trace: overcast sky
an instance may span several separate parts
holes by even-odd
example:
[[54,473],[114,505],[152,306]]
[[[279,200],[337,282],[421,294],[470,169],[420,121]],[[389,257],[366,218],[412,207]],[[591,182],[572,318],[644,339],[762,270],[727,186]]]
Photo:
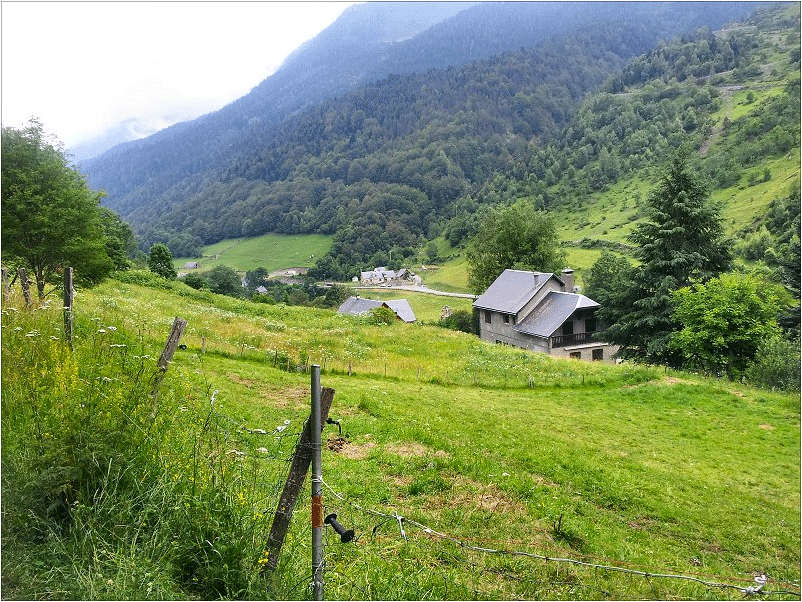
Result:
[[151,131],[213,111],[244,95],[276,70],[292,51],[330,25],[352,2],[142,2],[2,2],[2,125],[20,128],[32,116],[39,117],[46,131],[58,137],[68,148],[97,136],[120,122],[132,119],[132,126]]

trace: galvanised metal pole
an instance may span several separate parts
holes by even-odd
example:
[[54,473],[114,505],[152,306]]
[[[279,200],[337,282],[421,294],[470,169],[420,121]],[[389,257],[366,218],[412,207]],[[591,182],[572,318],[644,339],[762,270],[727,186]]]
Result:
[[323,552],[322,537],[324,525],[322,494],[322,480],[321,435],[322,431],[321,412],[321,396],[320,365],[313,365],[311,376],[311,391],[310,442],[312,452],[311,473],[312,539],[312,570],[313,600],[323,601],[323,587],[324,583],[323,572]]

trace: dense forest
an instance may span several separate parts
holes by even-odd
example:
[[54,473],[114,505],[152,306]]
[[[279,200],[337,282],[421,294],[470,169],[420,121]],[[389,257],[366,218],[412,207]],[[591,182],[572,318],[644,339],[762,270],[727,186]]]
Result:
[[[318,278],[346,279],[362,268],[408,258],[427,240],[444,233],[453,246],[463,243],[474,231],[483,208],[529,196],[543,209],[564,205],[581,208],[583,202],[624,176],[656,167],[669,149],[684,145],[703,150],[700,165],[715,187],[732,186],[747,168],[799,145],[799,78],[787,75],[799,69],[799,11],[782,6],[759,11],[744,25],[717,32],[704,28],[655,45],[654,32],[638,23],[585,27],[552,37],[531,49],[522,48],[463,66],[392,76],[296,114],[277,127],[264,131],[262,143],[198,177],[185,178],[163,189],[155,202],[149,202],[147,186],[126,195],[118,210],[133,224],[145,248],[156,242],[165,242],[176,256],[197,256],[202,246],[226,238],[275,232],[335,234],[333,247],[311,273]],[[760,77],[784,82],[781,91],[755,101],[753,110],[717,128],[713,114],[721,108],[723,96]],[[783,53],[784,72],[762,73],[769,52]]]

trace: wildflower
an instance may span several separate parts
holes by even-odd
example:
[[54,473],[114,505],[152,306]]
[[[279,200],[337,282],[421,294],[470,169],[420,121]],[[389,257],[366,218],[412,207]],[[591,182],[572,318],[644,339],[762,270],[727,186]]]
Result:
[[33,330],[29,332],[24,336],[32,338],[36,337],[40,334],[38,330]]
[[117,328],[113,326],[107,326],[105,327],[108,331],[115,332],[117,331]]
[[106,330],[102,328],[101,328],[96,332],[103,334],[107,333],[106,332]]
[[109,347],[116,348],[123,348],[128,346],[125,344],[110,344]]
[[233,455],[239,457],[247,455],[245,454],[247,453],[238,450],[232,449],[225,453],[228,455]]

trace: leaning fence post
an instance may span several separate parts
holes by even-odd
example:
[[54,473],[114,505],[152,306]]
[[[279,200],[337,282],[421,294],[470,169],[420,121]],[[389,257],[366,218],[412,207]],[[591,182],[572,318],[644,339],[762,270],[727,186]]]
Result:
[[180,318],[176,317],[166,343],[163,351],[157,364],[159,372],[156,376],[151,394],[153,402],[153,408],[151,414],[151,420],[155,419],[158,408],[157,398],[159,385],[178,346],[179,340],[187,325],[187,321]]
[[30,307],[32,304],[30,289],[30,285],[25,268],[20,267],[18,271],[19,276],[22,288],[26,306]]
[[74,298],[73,279],[73,267],[67,267],[64,271],[64,281],[63,312],[65,337],[71,348],[73,344],[73,302]]
[[[312,438],[311,416],[305,425],[300,439],[295,449],[290,468],[274,517],[266,547],[267,559],[261,570],[262,575],[275,569],[278,564],[281,549],[292,517],[294,507],[304,482],[312,460],[311,442]],[[328,416],[335,393],[334,389],[328,388],[321,388],[320,425],[324,424]]]

